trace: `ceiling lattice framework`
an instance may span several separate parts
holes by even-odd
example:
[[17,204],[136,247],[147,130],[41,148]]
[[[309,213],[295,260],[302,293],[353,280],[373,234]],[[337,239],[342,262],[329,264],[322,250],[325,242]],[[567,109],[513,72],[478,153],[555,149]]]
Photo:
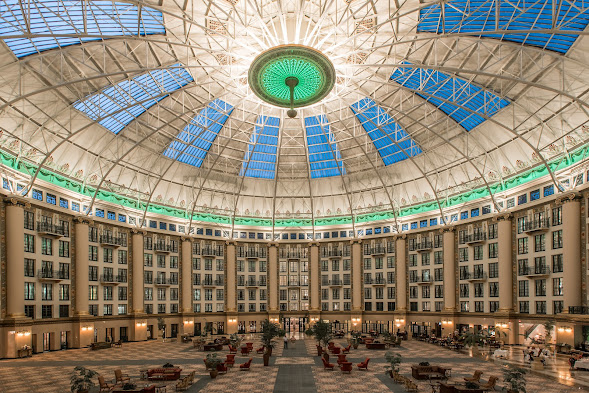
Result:
[[[496,201],[502,197],[493,186],[534,167],[545,167],[555,185],[561,184],[552,163],[564,161],[587,142],[588,101],[586,32],[589,4],[581,1],[563,1],[562,7],[524,1],[516,7],[502,9],[495,23],[473,24],[495,14],[494,1],[444,2],[467,10],[442,19],[441,2],[339,1],[116,1],[88,1],[83,12],[71,13],[40,9],[14,12],[16,1],[0,1],[0,25],[11,27],[0,30],[0,105],[2,150],[93,187],[93,203],[102,189],[142,201],[145,212],[155,203],[183,210],[188,218],[198,211],[231,217],[249,216],[275,220],[286,218],[311,220],[340,215],[356,217],[367,212],[388,211],[422,203],[435,203],[441,213],[449,196],[477,188],[486,189]],[[321,51],[335,64],[336,86],[323,101],[301,109],[296,119],[287,118],[284,110],[260,101],[248,88],[248,64],[261,52],[281,44],[302,44]],[[89,115],[75,105],[119,86],[128,86],[143,75],[158,75],[181,69],[188,73],[171,89],[156,77],[151,91],[141,82],[143,96],[119,94],[118,104],[107,111],[99,107]],[[361,118],[352,105],[367,99],[382,111]],[[310,143],[305,119],[320,119],[319,138]],[[43,2],[62,11],[80,2],[62,1]],[[122,119],[117,133],[104,126],[111,118]],[[418,75],[418,83],[409,84],[394,75]],[[387,154],[406,151],[402,160],[386,160]],[[109,9],[108,29],[100,29],[95,21],[102,21]],[[32,185],[39,177],[38,169],[25,176]],[[479,98],[489,105],[484,111],[472,106]],[[33,18],[41,12],[52,12],[43,23]],[[331,173],[326,177],[313,176],[319,170]],[[273,119],[270,127],[263,126],[267,119]]]

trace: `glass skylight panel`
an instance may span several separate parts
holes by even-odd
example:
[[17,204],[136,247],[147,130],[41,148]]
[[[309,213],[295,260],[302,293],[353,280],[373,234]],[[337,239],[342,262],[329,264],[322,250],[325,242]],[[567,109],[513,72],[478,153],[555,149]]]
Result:
[[417,145],[415,141],[401,128],[385,110],[380,107],[370,98],[365,98],[351,105],[352,110],[371,139],[374,145],[378,151],[385,165],[389,165],[409,158],[419,154],[423,151]]
[[[5,0],[0,3],[0,37],[19,36],[29,33],[28,26],[31,34],[41,36],[30,38],[5,38],[5,42],[15,55],[20,58],[29,55],[61,47],[123,36],[142,36],[156,34],[165,34],[162,12],[146,6],[140,8],[132,4],[108,1],[85,1]],[[71,35],[81,35],[76,38]]]
[[196,167],[200,167],[216,138],[231,114],[233,110],[233,106],[219,99],[215,99],[204,108],[186,125],[184,129],[163,153],[167,157]]
[[589,3],[584,0],[579,1],[545,0],[492,1],[472,0],[452,0],[445,2],[433,4],[420,10],[420,20],[417,28],[417,32],[431,32],[443,34],[452,33],[470,33],[474,35],[521,43],[539,47],[562,53],[566,53],[577,38],[578,34],[553,34],[542,30],[583,31],[589,23]]
[[257,178],[274,179],[277,157],[278,135],[279,131],[280,119],[276,117],[262,116],[258,117],[246,151],[240,172],[240,176],[252,177]]
[[75,103],[73,107],[84,113],[93,120],[98,120],[100,124],[117,135],[122,129],[152,106],[166,97],[173,92],[193,81],[191,74],[179,63],[165,69],[154,70],[120,82],[101,91],[91,95]]
[[324,114],[319,116],[305,117],[305,127],[311,178],[318,178],[336,176],[342,175],[346,173],[342,160],[341,155],[336,143],[335,138],[330,130],[330,126],[327,118]]
[[[417,94],[443,111],[468,131],[474,128],[485,121],[487,117],[491,117],[504,107],[509,105],[509,101],[501,98],[492,92],[486,90],[463,79],[451,76],[445,73],[434,70],[422,68],[405,68],[400,66],[393,73],[390,79],[409,89],[414,90]],[[410,65],[406,62],[401,64]]]

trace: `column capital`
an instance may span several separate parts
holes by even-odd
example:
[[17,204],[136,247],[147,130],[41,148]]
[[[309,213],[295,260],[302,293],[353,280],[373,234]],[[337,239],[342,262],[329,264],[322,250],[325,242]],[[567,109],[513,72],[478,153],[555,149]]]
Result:
[[313,241],[311,242],[309,242],[308,245],[310,247],[317,247],[319,246],[319,242]]
[[20,206],[25,207],[30,209],[31,205],[27,200],[20,198],[18,198],[13,196],[11,197],[6,197],[4,198],[4,202],[10,205],[15,206]]
[[192,238],[190,236],[184,235],[180,237],[181,241],[184,242],[188,242],[192,241]]
[[394,236],[394,240],[396,241],[397,240],[406,240],[407,236],[407,234],[398,234]]
[[580,195],[578,193],[574,192],[569,192],[571,193],[567,193],[560,196],[556,199],[556,204],[559,205],[565,204],[570,202],[577,201],[580,199]]
[[350,242],[351,245],[356,244],[361,244],[362,242],[362,240],[357,238],[353,238],[355,239],[351,239]]
[[131,232],[133,235],[139,234],[145,236],[147,233],[147,231],[139,228],[133,228],[132,227]]
[[439,233],[445,233],[454,232],[456,230],[455,225],[447,225],[439,229]]
[[235,240],[226,240],[225,243],[227,246],[233,245],[231,246],[235,246],[237,245],[237,241]]
[[492,221],[495,222],[503,221],[507,221],[511,220],[512,216],[513,215],[509,212],[502,212],[504,213],[499,213],[492,218]]
[[87,216],[84,216],[81,215],[74,217],[73,222],[74,220],[74,224],[87,224],[85,225],[93,224],[94,222],[92,219]]
[[280,245],[276,242],[273,241],[268,243],[268,247],[277,247]]

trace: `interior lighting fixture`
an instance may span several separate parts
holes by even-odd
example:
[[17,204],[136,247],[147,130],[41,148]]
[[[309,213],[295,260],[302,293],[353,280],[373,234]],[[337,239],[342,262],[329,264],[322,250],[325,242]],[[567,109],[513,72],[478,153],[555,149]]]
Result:
[[255,58],[250,67],[248,74],[248,82],[253,92],[261,99],[266,102],[279,107],[288,108],[287,115],[291,118],[296,117],[297,112],[294,108],[304,107],[318,102],[330,93],[335,83],[335,69],[332,63],[324,54],[310,47],[292,44],[274,47],[263,52]]

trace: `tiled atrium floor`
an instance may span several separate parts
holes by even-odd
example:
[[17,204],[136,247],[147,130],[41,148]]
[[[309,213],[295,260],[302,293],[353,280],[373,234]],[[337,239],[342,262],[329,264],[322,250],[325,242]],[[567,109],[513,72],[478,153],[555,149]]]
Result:
[[[396,384],[384,372],[385,368],[384,351],[367,350],[362,346],[348,355],[348,360],[355,364],[367,358],[371,359],[367,371],[360,371],[355,367],[350,375],[342,375],[339,370],[325,371],[320,360],[316,355],[315,342],[309,339],[297,342],[296,347],[282,350],[282,342],[275,348],[270,367],[263,367],[261,355],[254,354],[251,372],[240,372],[237,365],[248,360],[240,355],[236,355],[236,367],[212,380],[205,370],[203,362],[204,353],[193,348],[190,344],[151,342],[125,343],[123,347],[92,351],[86,349],[51,352],[36,355],[32,358],[0,361],[0,393],[40,392],[51,393],[69,393],[69,374],[76,365],[83,365],[96,371],[105,376],[107,380],[114,378],[114,369],[119,368],[134,379],[139,379],[140,369],[158,367],[168,362],[181,367],[184,373],[196,372],[195,383],[188,392],[330,392],[380,392],[384,391],[405,392],[404,387]],[[415,341],[403,341],[401,348],[391,350],[402,354],[401,374],[410,377],[412,365],[423,361],[452,368],[452,379],[459,380],[479,369],[484,372],[482,380],[486,381],[492,374],[499,377],[498,391],[503,386],[502,367],[508,363],[522,364],[522,348],[511,348],[509,360],[484,360],[489,357],[484,350],[482,358],[474,358],[465,353],[461,353],[431,344]],[[589,391],[589,371],[570,371],[565,357],[558,357],[550,361],[545,371],[528,374],[527,393]],[[431,392],[431,387],[427,381],[418,381],[420,392]],[[175,391],[175,382],[167,386],[167,393]],[[259,340],[255,338],[247,341],[253,341],[256,349],[259,345]],[[345,340],[336,340],[337,345],[345,344]],[[223,357],[228,351],[220,353]]]

